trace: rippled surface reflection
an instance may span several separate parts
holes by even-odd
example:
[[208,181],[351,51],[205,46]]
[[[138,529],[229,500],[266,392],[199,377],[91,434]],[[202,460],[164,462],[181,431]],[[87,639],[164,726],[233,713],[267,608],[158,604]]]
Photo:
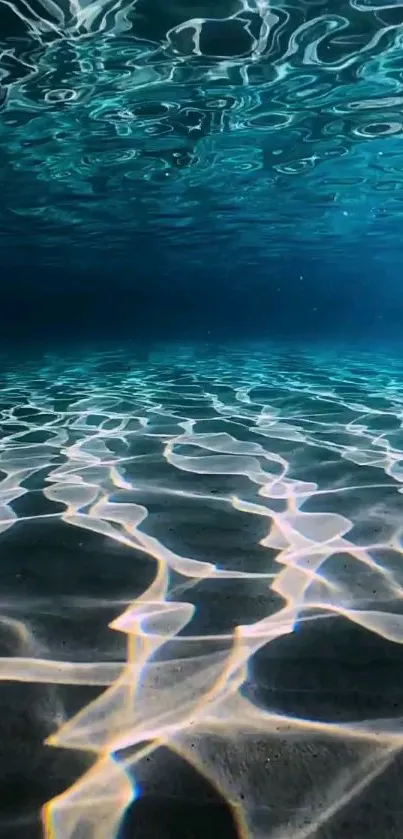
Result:
[[215,352],[201,346],[185,345],[138,353],[136,348],[60,358],[54,355],[4,374],[0,405],[1,651],[1,835],[53,839],[135,839],[206,836],[284,839],[401,836],[403,824],[401,789],[402,611],[403,364],[387,355],[344,354],[258,345]]
[[230,0],[194,4],[153,0],[34,0],[0,0],[0,130],[2,197],[0,212],[2,246],[23,243],[27,262],[41,249],[42,259],[51,264],[88,261],[87,244],[119,262],[137,232],[148,243],[158,229],[161,249],[169,242],[178,257],[185,252],[188,264],[204,264],[199,243],[209,242],[211,260],[222,262],[222,247],[231,241],[234,259],[246,261],[289,252],[290,242],[320,258],[322,249],[355,253],[353,245],[364,237],[378,249],[400,241],[402,185],[402,40],[403,2],[396,0]]

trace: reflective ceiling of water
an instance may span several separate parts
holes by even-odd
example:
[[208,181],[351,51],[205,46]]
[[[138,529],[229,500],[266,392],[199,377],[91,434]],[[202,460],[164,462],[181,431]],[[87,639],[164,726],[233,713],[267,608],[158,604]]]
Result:
[[3,198],[0,209],[0,249],[23,246],[27,259],[39,248],[47,264],[60,263],[67,248],[84,258],[87,246],[97,253],[125,254],[136,236],[147,242],[158,232],[162,248],[168,243],[196,264],[201,262],[204,242],[219,259],[223,245],[230,245],[241,260],[282,254],[293,245],[301,252],[340,251],[366,239],[368,246],[392,248],[400,236],[402,203],[403,1],[395,0],[203,0],[197,2],[145,0],[0,0],[0,170]]

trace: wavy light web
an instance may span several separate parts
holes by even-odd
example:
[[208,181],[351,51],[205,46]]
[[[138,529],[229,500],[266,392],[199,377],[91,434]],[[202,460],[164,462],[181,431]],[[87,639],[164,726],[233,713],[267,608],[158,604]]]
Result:
[[[402,745],[400,717],[400,646],[403,641],[401,519],[403,391],[401,363],[385,357],[347,356],[344,362],[331,353],[287,352],[263,345],[211,355],[207,349],[185,346],[155,352],[142,359],[132,350],[90,354],[84,362],[49,357],[44,363],[27,365],[5,377],[1,400],[1,536],[4,552],[10,538],[17,564],[19,542],[27,532],[28,545],[54,542],[48,591],[71,536],[78,534],[59,587],[53,594],[11,595],[2,606],[4,631],[14,638],[12,654],[0,659],[0,679],[54,686],[49,711],[53,731],[47,745],[93,756],[92,764],[71,786],[43,807],[43,830],[48,839],[114,839],[128,808],[132,804],[134,836],[148,836],[136,821],[136,806],[160,783],[159,794],[178,797],[168,755],[178,755],[210,782],[231,807],[240,836],[250,839],[379,835],[379,818],[391,837],[402,830],[400,799],[382,799],[377,816],[370,800],[394,781],[391,772]],[[88,618],[108,609],[115,614],[106,633],[88,641]],[[69,690],[94,690],[93,698],[69,712]],[[111,588],[123,557],[125,593],[116,599]],[[95,549],[95,580],[85,578]],[[56,622],[73,614],[72,624]],[[104,597],[109,580],[112,596]]]

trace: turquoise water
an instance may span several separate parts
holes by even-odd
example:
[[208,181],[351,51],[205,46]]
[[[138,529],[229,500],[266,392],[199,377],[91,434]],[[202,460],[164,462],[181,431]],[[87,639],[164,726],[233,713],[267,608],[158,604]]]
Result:
[[0,0],[0,839],[300,839],[399,839],[403,835],[402,742],[403,296],[400,278],[402,215],[403,2],[399,0],[220,0],[216,4],[149,0]]
[[217,4],[159,3],[155,0],[60,2],[18,0],[1,4],[1,147],[0,266],[4,280],[4,303],[1,327],[2,340],[33,341],[48,336],[116,337],[191,338],[242,336],[250,338],[333,336],[347,340],[400,335],[402,304],[399,277],[401,246],[402,77],[401,40],[403,9],[400,0],[292,0],[222,0]]

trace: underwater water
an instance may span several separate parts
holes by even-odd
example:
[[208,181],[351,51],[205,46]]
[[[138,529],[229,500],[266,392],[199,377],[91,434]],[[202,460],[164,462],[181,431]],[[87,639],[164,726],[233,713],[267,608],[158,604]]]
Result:
[[403,834],[403,680],[403,290],[401,281],[403,206],[403,0],[187,0],[0,0],[0,839],[275,839],[399,839]]

